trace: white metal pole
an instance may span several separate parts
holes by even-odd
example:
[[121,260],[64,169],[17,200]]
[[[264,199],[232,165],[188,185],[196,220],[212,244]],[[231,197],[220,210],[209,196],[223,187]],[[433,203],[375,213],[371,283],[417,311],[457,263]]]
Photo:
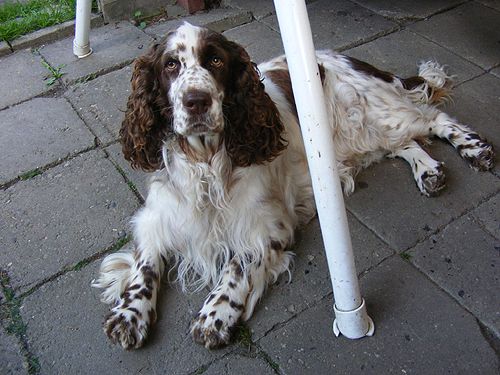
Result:
[[77,0],[76,7],[75,32],[75,37],[73,43],[73,53],[79,58],[83,58],[89,56],[92,52],[89,41],[90,21],[92,0]]
[[309,21],[304,0],[274,0],[292,83],[293,90],[309,165],[320,224],[331,277],[335,301],[334,308],[336,318],[334,322],[334,331],[337,336],[341,333],[348,338],[354,339],[373,335],[374,325],[367,313],[365,302],[361,297],[356,273],[342,191],[337,168],[333,140],[333,132],[329,124],[331,120],[327,115],[322,86],[318,69]]

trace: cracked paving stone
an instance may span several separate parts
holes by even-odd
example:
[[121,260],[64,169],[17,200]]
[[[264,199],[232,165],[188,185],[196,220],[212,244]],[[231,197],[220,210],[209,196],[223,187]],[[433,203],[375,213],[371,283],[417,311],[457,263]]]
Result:
[[477,207],[480,203],[500,190],[500,180],[490,173],[473,171],[451,146],[440,141],[435,141],[432,145],[424,147],[433,158],[445,163],[446,187],[439,196],[430,198],[422,195],[416,186],[409,166],[405,161],[396,159],[390,160],[384,160],[365,169],[356,177],[356,182],[366,184],[364,188],[356,188],[355,192],[346,199],[346,205],[351,213],[359,220],[378,235],[396,251],[401,252],[413,247],[417,242],[423,240],[439,229],[467,211]]
[[4,151],[0,162],[0,183],[4,183],[34,169],[45,166],[49,163],[64,159],[71,155],[92,147],[94,143],[94,137],[68,103],[63,98],[36,98],[0,112],[0,122],[2,126],[2,137],[0,137],[0,149]]
[[132,66],[130,65],[116,71],[106,74],[88,82],[74,85],[67,90],[64,95],[72,104],[79,114],[104,144],[117,140],[127,106],[127,100],[130,94],[131,85],[130,81],[132,74]]
[[500,338],[500,301],[498,297],[498,291],[500,284],[499,269],[500,240],[493,237],[484,230],[480,226],[471,216],[467,215],[453,222],[440,232],[408,252],[411,263],[427,275],[452,296],[460,304],[464,306],[486,325],[491,330]]
[[282,372],[290,375],[313,374],[423,374],[498,374],[498,357],[482,335],[475,318],[463,309],[445,293],[409,264],[395,256],[378,266],[361,279],[361,286],[369,314],[375,322],[375,335],[357,340],[350,340],[343,337],[335,337],[332,330],[333,314],[331,299],[326,299],[316,306],[306,311],[293,320],[261,339],[258,343],[274,362],[278,363]]
[[435,61],[444,66],[449,75],[453,75],[453,83],[456,84],[470,79],[483,73],[482,69],[462,58],[419,35],[407,30],[401,30],[357,47],[343,52],[348,55],[366,62],[382,70],[391,72],[400,77],[409,77],[417,75],[418,71],[418,64],[422,61]]
[[8,251],[0,251],[0,266],[9,272],[13,289],[26,289],[58,272],[62,269],[109,247],[125,236],[127,232],[129,219],[138,206],[138,201],[114,167],[101,151],[92,151],[80,155],[28,180],[19,182],[7,189],[0,191],[0,201],[3,207],[0,213],[0,241]]
[[41,94],[51,89],[44,80],[49,71],[41,65],[42,59],[36,54],[27,49],[6,56],[0,57],[0,69],[2,73],[2,83],[0,99],[0,109],[10,105],[14,104]]
[[125,65],[129,63],[138,56],[144,53],[153,40],[152,38],[128,22],[124,21],[111,23],[105,26],[93,29],[90,35],[90,43],[93,53],[87,57],[80,59],[71,53],[74,37],[70,37],[42,47],[39,51],[44,58],[54,67],[63,65],[61,71],[64,72],[62,79],[64,83],[74,82],[87,76],[111,70],[116,67]]
[[[344,0],[335,1],[335,7],[332,8],[330,0],[320,0],[312,3],[307,6],[315,48],[320,49],[330,48],[333,49],[342,49],[354,44],[397,28],[397,24],[358,5],[352,2]],[[264,18],[260,21],[278,32],[279,28],[276,15]]]
[[497,65],[500,60],[500,49],[498,43],[500,39],[500,30],[498,23],[500,12],[498,11],[473,2],[467,2],[467,3],[449,11],[429,18],[409,26],[410,29],[439,44],[447,49],[480,66],[485,69],[489,69]]
[[17,337],[12,335],[8,335],[5,331],[1,325],[0,328],[0,374],[9,375],[13,375],[28,374],[27,369],[24,364],[24,359],[21,353],[21,349]]

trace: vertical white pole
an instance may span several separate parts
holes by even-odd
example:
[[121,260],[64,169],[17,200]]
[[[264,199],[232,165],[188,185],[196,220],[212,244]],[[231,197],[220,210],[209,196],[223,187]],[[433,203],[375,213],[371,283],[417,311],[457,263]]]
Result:
[[75,32],[75,37],[73,43],[73,53],[79,58],[83,58],[89,56],[92,52],[89,42],[90,21],[92,0],[77,0],[76,7]]
[[361,297],[354,262],[342,191],[337,168],[333,140],[333,133],[325,105],[324,96],[314,49],[309,21],[304,0],[274,0],[276,10],[289,69],[310,171],[326,254],[331,277],[335,301],[334,307],[336,318],[334,322],[334,331],[337,336],[341,333],[348,338],[354,339],[373,334],[374,326],[371,318],[367,315],[365,303]]

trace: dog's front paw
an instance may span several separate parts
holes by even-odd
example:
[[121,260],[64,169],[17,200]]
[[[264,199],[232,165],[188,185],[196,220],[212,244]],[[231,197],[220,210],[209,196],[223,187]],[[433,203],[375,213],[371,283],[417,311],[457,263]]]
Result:
[[146,338],[149,324],[147,320],[143,319],[143,315],[136,309],[130,308],[124,308],[117,306],[112,309],[105,320],[103,328],[106,334],[113,343],[121,345],[125,350],[136,349],[142,346]]
[[231,332],[234,325],[232,326],[226,321],[215,317],[215,314],[208,315],[199,313],[191,325],[191,332],[194,340],[208,349],[214,349],[222,347],[230,343],[231,336]]

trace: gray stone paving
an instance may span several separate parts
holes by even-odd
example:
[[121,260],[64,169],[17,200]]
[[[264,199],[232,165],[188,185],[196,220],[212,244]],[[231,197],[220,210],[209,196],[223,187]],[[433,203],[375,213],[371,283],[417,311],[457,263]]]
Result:
[[42,66],[42,60],[39,55],[28,50],[23,50],[7,56],[0,57],[0,64],[2,67],[2,91],[0,97],[0,109],[5,107],[22,101],[41,94],[49,90],[44,80],[45,76],[49,73],[47,69]]
[[1,355],[0,368],[0,374],[28,374],[27,369],[23,366],[24,359],[21,353],[20,346],[16,336],[12,336],[7,334],[5,330],[0,325],[0,351]]
[[[311,3],[308,7],[309,17],[314,41],[317,48],[345,49],[396,29],[396,23],[374,13],[348,0],[335,1],[335,6],[334,8],[329,0],[320,0]],[[273,15],[260,20],[273,29],[279,31],[277,17]]]
[[440,233],[432,236],[409,252],[410,261],[445,290],[461,304],[469,310],[482,322],[500,336],[500,299],[498,299],[498,288],[489,287],[498,283],[498,254],[500,249],[498,240],[481,228],[480,224],[467,215],[452,223]]
[[498,48],[498,12],[476,3],[472,2],[418,23],[413,24],[410,28],[422,35],[473,62],[485,69],[489,69],[496,66],[500,63],[500,48]]
[[12,145],[16,145],[16,153],[7,153],[0,161],[0,183],[5,183],[25,173],[58,160],[64,159],[71,155],[93,147],[94,143],[94,137],[64,98],[37,98],[0,112],[0,121],[2,125],[3,135],[0,139],[0,148],[7,151]]
[[245,48],[254,61],[258,63],[275,57],[284,53],[284,50],[279,33],[262,23],[256,21],[251,23],[240,26],[224,32],[224,35],[228,38],[235,41],[245,47]]
[[348,55],[365,61],[369,61],[373,65],[394,72],[403,77],[410,77],[418,74],[418,63],[422,61],[434,60],[447,67],[449,74],[453,76],[453,82],[455,85],[483,74],[483,70],[465,59],[443,48],[437,44],[423,37],[408,30],[402,30],[402,31],[385,36],[352,49],[345,51]]
[[[208,291],[186,296],[165,279],[159,298],[157,323],[145,348],[127,353],[109,343],[100,326],[108,308],[99,301],[99,291],[90,287],[104,253],[114,251],[129,241],[129,219],[147,194],[148,174],[132,169],[122,156],[118,133],[129,93],[130,62],[184,19],[161,22],[141,30],[124,21],[91,30],[91,44],[95,54],[79,61],[72,54],[72,37],[48,44],[34,51],[26,50],[1,57],[0,118],[2,160],[0,165],[0,374],[304,374],[497,374],[500,342],[499,268],[500,244],[500,168],[484,174],[473,171],[448,144],[438,141],[427,147],[432,156],[444,162],[448,188],[436,199],[420,196],[406,162],[388,159],[360,173],[356,192],[345,200],[363,296],[376,326],[375,336],[354,341],[334,337],[331,286],[317,219],[299,231],[293,250],[296,254],[291,282],[285,274],[268,291],[231,346],[211,352],[193,343],[188,327]],[[444,110],[473,127],[500,149],[500,92],[500,7],[497,1],[440,1],[346,0],[335,2],[319,0],[307,2],[316,48],[336,48],[401,76],[416,74],[418,60],[434,59],[446,65],[455,78],[455,96]],[[223,8],[183,18],[213,28],[245,46],[257,63],[284,52],[271,1],[226,0]],[[43,60],[66,73],[51,87],[46,86]],[[14,293],[12,302],[4,297]]]
[[119,131],[123,115],[126,109],[127,99],[130,93],[130,80],[132,73],[132,69],[129,64],[128,66],[84,83],[77,84],[68,88],[64,95],[71,103],[81,117],[90,127],[97,136],[101,142],[105,144],[117,140],[119,136]]
[[72,54],[73,36],[45,46],[39,49],[40,53],[49,64],[54,67],[63,66],[61,70],[65,73],[62,79],[63,83],[73,82],[79,79],[109,71],[125,65],[132,61],[136,57],[143,53],[152,42],[152,38],[147,35],[134,26],[127,22],[111,23],[95,30],[90,35],[90,41],[93,52],[88,58],[80,59]]
[[388,18],[401,19],[420,19],[445,10],[464,2],[462,0],[457,0],[453,1],[447,0],[421,0],[417,2],[413,1],[387,0],[355,0],[355,2],[379,14]]
[[342,338],[334,340],[326,327],[331,324],[331,298],[326,299],[260,340],[258,344],[267,352],[285,374],[392,374],[497,374],[496,354],[484,339],[474,317],[465,311],[442,291],[436,288],[428,279],[402,260],[397,258],[392,258],[362,278],[361,283],[371,315],[377,323],[376,333],[372,338],[353,341]]
[[128,219],[138,206],[137,200],[120,175],[109,161],[105,159],[103,151],[92,151],[78,156],[26,181],[22,181],[5,190],[0,192],[0,197],[2,204],[0,234],[2,244],[10,251],[0,252],[0,262],[9,274],[13,288],[23,290],[80,261],[106,249],[127,234]]

